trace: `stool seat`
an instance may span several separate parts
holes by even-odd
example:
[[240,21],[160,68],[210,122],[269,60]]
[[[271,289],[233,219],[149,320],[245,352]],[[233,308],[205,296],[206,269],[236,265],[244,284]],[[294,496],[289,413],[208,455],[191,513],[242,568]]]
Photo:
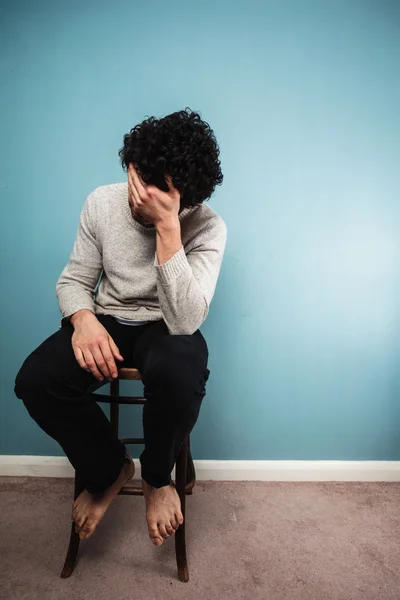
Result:
[[134,368],[122,368],[118,370],[118,379],[123,380],[136,380],[140,381],[142,378],[140,373],[138,369]]

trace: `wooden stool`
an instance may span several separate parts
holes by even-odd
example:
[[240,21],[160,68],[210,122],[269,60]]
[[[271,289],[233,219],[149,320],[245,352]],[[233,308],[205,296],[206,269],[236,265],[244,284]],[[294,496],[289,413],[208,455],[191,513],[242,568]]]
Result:
[[[189,579],[189,575],[186,555],[185,528],[186,519],[185,514],[185,494],[191,494],[195,483],[195,470],[190,451],[190,436],[188,436],[182,446],[176,461],[175,472],[175,484],[180,500],[184,523],[180,525],[175,534],[175,546],[179,580],[186,583]],[[119,413],[119,404],[142,405],[147,401],[144,397],[124,396],[119,396],[119,380],[141,380],[141,375],[137,369],[129,368],[123,368],[119,370],[118,378],[110,383],[110,395],[91,394],[97,402],[110,403],[110,423],[118,437]],[[80,540],[79,536],[75,531],[75,524],[72,522],[70,541],[64,566],[60,578],[68,578],[73,572],[79,548]],[[143,495],[141,484],[132,479],[120,490],[119,495]],[[74,500],[78,497],[85,487],[75,471]],[[144,444],[144,438],[125,438],[120,441],[125,444]]]

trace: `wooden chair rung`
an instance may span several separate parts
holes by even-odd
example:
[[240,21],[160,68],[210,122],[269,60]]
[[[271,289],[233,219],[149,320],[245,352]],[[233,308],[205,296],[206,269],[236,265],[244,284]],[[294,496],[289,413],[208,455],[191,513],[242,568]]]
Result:
[[137,485],[127,486],[129,485],[125,486],[120,490],[119,495],[126,495],[143,496],[143,492],[140,481],[135,484]]
[[136,396],[109,396],[101,394],[91,394],[90,396],[94,398],[98,402],[106,403],[111,404],[141,405],[145,404],[146,400],[144,397]]

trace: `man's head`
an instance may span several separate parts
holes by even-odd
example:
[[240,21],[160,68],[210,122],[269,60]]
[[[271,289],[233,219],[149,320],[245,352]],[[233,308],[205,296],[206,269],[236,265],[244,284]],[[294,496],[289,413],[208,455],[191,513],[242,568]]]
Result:
[[202,120],[199,114],[186,109],[159,119],[155,117],[148,118],[133,128],[129,133],[124,136],[124,144],[119,153],[123,168],[127,170],[130,163],[134,164],[145,183],[155,185],[165,191],[169,191],[165,179],[166,174],[170,176],[173,184],[181,194],[181,208],[198,204],[209,198],[217,185],[222,183],[223,177],[220,166],[218,145],[213,132],[208,124]]

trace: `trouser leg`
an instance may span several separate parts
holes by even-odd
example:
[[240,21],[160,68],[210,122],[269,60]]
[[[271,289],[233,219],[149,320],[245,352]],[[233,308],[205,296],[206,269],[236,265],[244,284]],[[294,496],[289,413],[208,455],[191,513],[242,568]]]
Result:
[[207,366],[208,354],[207,345],[199,330],[192,335],[169,335],[164,322],[158,322],[147,329],[137,341],[134,351],[134,362],[141,372],[146,400],[143,412],[143,421],[145,448],[140,458],[143,479],[154,487],[161,487],[169,484],[171,472],[180,449],[185,438],[192,430],[197,420],[209,373]]
[[[15,393],[24,403],[31,416],[43,430],[58,442],[86,485],[86,489],[91,493],[102,492],[113,483],[120,473],[124,460],[125,448],[111,429],[110,423],[100,407],[89,394],[103,385],[91,374],[81,368],[76,361],[71,344],[73,329],[72,325],[66,325],[42,343],[24,362],[16,378]],[[131,330],[117,323],[111,316],[98,316],[100,321],[110,333],[125,359],[125,354],[132,353]]]

